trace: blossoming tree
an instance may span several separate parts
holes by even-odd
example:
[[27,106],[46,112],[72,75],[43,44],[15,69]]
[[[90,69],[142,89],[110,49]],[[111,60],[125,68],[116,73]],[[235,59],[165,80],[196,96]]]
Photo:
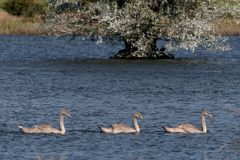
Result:
[[66,2],[60,2],[57,0],[49,0],[51,11],[46,18],[46,22],[45,26],[50,34],[63,35],[78,35],[93,36],[100,40],[103,37],[113,37],[120,38],[123,42],[124,40],[125,48],[112,57],[114,58],[122,58],[126,59],[131,58],[174,58],[174,56],[165,52],[163,47],[162,49],[157,48],[157,40],[161,39],[167,42],[165,47],[169,50],[175,50],[181,48],[188,50],[194,51],[196,47],[216,48],[225,49],[225,38],[215,32],[215,22],[227,15],[235,17],[239,14],[240,3],[239,0],[228,0],[232,3],[226,3],[222,0],[137,0],[94,0],[83,6],[82,1]]

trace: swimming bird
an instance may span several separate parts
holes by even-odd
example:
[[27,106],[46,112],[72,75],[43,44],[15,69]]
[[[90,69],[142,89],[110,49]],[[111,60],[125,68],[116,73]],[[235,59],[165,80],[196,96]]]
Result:
[[139,119],[137,118],[143,119],[143,115],[139,112],[135,112],[132,118],[133,122],[133,128],[128,126],[124,124],[112,124],[112,126],[108,128],[99,127],[101,132],[106,133],[118,134],[119,133],[139,133],[140,131],[140,127],[139,127],[137,119]]
[[68,110],[66,109],[61,109],[60,113],[59,114],[59,118],[60,128],[55,128],[48,124],[46,124],[36,125],[30,128],[25,127],[21,126],[18,126],[18,127],[21,131],[23,133],[37,133],[54,134],[65,134],[64,119],[65,115],[66,116],[70,117],[70,114]]
[[197,128],[194,126],[190,124],[181,124],[173,128],[162,126],[165,132],[172,133],[188,133],[192,134],[197,133],[207,133],[206,118],[207,117],[213,118],[212,117],[212,116],[207,110],[203,110],[201,115],[202,127],[201,129]]

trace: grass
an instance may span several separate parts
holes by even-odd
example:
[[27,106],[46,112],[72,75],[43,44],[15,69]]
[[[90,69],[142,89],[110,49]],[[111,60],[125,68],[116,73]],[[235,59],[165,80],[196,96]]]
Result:
[[230,36],[238,35],[239,37],[240,33],[240,19],[225,19],[223,20],[222,20],[218,22],[216,22],[216,30],[218,34]]
[[3,12],[1,10],[0,15],[0,34],[7,34],[26,35],[41,34],[41,32],[38,28],[37,25],[38,27],[39,22],[37,22],[33,19],[21,17],[14,16],[7,14],[9,13]]
[[0,0],[0,11],[3,11],[3,4],[8,0]]
[[33,32],[36,32],[36,27],[33,27],[36,25],[33,22],[29,21],[22,17],[18,17],[12,16],[5,12],[3,8],[3,4],[8,0],[0,0],[0,34],[29,34]]
[[37,27],[41,22],[41,20],[36,18],[29,18],[18,16],[13,16],[7,13],[3,8],[3,4],[9,0],[0,0],[0,34],[8,34],[23,35],[27,35],[40,34],[42,33],[38,27]]

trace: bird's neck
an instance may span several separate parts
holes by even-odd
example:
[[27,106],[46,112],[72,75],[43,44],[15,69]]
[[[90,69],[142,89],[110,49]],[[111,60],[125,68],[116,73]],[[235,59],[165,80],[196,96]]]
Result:
[[60,114],[59,118],[60,128],[61,134],[64,134],[65,132],[64,120],[64,116]]
[[134,129],[137,131],[135,132],[140,132],[140,128],[138,124],[137,118],[135,117],[133,117],[133,121]]
[[207,133],[206,119],[206,118],[203,114],[202,117],[202,129],[203,133]]

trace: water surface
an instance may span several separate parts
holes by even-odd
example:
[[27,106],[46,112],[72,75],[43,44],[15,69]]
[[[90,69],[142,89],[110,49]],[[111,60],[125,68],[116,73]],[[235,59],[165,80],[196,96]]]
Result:
[[[111,60],[107,58],[122,48],[121,42],[114,45],[97,45],[91,41],[80,38],[71,41],[67,38],[58,38],[31,36],[0,36],[0,159],[97,159],[101,160],[110,159],[120,160],[179,159],[239,159],[240,155],[240,67],[240,37],[230,37],[230,43],[233,50],[226,52],[208,51],[200,49],[194,54],[190,54],[185,51],[180,51],[176,53],[177,60],[124,61],[120,60]],[[58,112],[62,106],[67,106],[71,113],[71,118],[67,118],[65,122],[67,132],[65,136],[57,135],[29,135],[23,134],[17,129],[17,125],[29,126],[40,123],[50,123],[54,126],[58,127]],[[190,122],[200,128],[200,113],[202,109],[207,109],[216,117],[213,122],[207,120],[209,134],[188,135],[180,134],[167,134],[163,132],[161,125],[173,126],[183,122]],[[141,129],[141,134],[124,135],[126,134],[112,135],[99,133],[98,126],[107,126],[117,122],[131,124],[131,116],[136,111],[143,112],[144,120],[139,122]]]

